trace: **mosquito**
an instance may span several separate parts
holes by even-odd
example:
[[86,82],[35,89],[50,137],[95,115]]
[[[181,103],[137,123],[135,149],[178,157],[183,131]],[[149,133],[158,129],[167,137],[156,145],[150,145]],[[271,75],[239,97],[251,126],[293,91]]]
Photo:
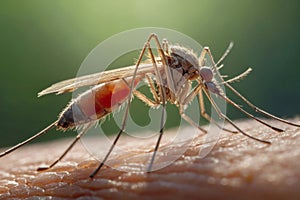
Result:
[[[220,128],[226,131],[234,133],[240,133],[252,139],[266,144],[270,144],[270,142],[250,135],[238,127],[233,121],[223,114],[211,95],[213,94],[224,100],[247,116],[272,129],[278,132],[283,132],[284,130],[273,126],[249,113],[225,95],[224,91],[219,87],[222,85],[228,88],[251,108],[255,111],[265,116],[290,125],[300,127],[300,125],[275,116],[259,108],[253,104],[229,84],[241,79],[251,72],[251,67],[243,73],[231,79],[225,81],[219,71],[222,66],[220,64],[230,51],[233,45],[232,42],[219,60],[215,62],[209,47],[204,47],[199,57],[191,50],[182,46],[169,44],[167,40],[160,42],[158,36],[153,33],[148,38],[143,47],[135,65],[88,75],[67,80],[56,83],[37,94],[39,97],[48,94],[53,93],[60,94],[70,92],[85,86],[93,86],[71,101],[61,113],[57,120],[44,129],[28,139],[1,153],[0,157],[3,157],[44,134],[51,129],[55,127],[59,130],[64,130],[78,128],[83,128],[60,157],[47,167],[41,167],[36,170],[40,171],[50,169],[64,157],[97,120],[101,120],[127,102],[120,130],[102,161],[98,166],[90,175],[92,179],[104,165],[125,129],[132,97],[135,96],[149,106],[154,107],[162,106],[161,120],[158,138],[148,165],[147,172],[150,172],[156,155],[158,151],[160,142],[164,131],[165,109],[167,102],[176,105],[182,118],[187,122],[204,133],[208,132],[189,117],[185,112],[186,108],[194,98],[198,98],[198,105],[200,109],[200,114],[207,120],[215,124]],[[231,124],[234,130],[227,129],[222,127],[206,112],[204,104],[204,95],[205,95],[217,113],[219,117]],[[146,80],[153,98],[147,96],[135,88],[142,80]],[[153,47],[151,47],[151,41],[155,46],[158,56],[154,56]],[[206,55],[211,61],[211,66],[206,66]],[[147,55],[147,61],[142,60]]]

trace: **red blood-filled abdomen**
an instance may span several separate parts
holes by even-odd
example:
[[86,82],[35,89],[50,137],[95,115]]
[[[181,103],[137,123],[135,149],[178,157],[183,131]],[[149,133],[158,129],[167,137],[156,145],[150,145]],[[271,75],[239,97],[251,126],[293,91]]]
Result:
[[[70,103],[68,107],[61,113],[60,118],[58,125],[63,128],[67,128],[78,125],[93,121],[99,119],[112,112],[122,104],[129,96],[130,90],[131,79],[127,77],[126,82],[122,79],[114,81],[104,84],[96,86],[90,89],[83,93]],[[140,81],[141,77],[136,77],[134,84],[135,88]]]

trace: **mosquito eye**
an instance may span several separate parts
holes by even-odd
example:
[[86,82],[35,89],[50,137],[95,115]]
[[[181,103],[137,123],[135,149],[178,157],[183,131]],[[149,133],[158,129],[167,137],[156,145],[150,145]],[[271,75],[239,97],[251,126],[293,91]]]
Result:
[[212,80],[213,76],[213,73],[210,67],[204,66],[200,68],[200,75],[204,81],[208,82]]

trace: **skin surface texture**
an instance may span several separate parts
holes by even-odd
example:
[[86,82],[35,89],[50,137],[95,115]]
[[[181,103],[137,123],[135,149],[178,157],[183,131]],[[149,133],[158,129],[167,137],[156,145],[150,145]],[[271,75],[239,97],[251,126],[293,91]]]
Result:
[[[141,170],[131,170],[134,172],[124,172],[105,166],[100,171],[92,180],[89,176],[99,163],[85,150],[80,141],[64,159],[55,166],[47,171],[37,172],[36,169],[42,165],[49,164],[59,156],[70,142],[70,140],[65,140],[28,145],[7,156],[0,159],[0,199],[16,198],[21,199],[35,199],[40,196],[44,199],[131,199],[255,199],[295,199],[300,196],[300,128],[290,126],[274,121],[267,121],[270,123],[285,130],[284,132],[278,133],[252,120],[236,121],[237,125],[248,133],[259,138],[271,141],[271,145],[260,143],[246,137],[241,134],[222,133],[218,142],[206,158],[199,158],[199,147],[204,145],[199,136],[188,144],[186,152],[169,166],[151,173],[146,173]],[[133,144],[131,139],[124,136],[120,144],[129,147],[131,153],[112,154],[108,162],[112,165],[120,164],[129,157],[151,149],[155,144],[154,140],[148,144]],[[167,145],[163,145],[173,131],[166,131],[161,148],[170,153],[181,147],[182,143]],[[128,159],[127,164],[128,168],[136,166],[133,159]],[[289,119],[299,124],[300,118]],[[191,128],[187,127],[184,131],[188,132]]]

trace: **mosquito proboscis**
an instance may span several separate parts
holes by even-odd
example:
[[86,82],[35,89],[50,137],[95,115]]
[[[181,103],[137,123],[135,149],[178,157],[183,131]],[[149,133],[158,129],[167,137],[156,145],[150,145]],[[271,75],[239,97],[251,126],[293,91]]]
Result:
[[[231,79],[225,81],[219,71],[222,66],[220,64],[230,51],[232,47],[232,42],[218,62],[215,62],[209,47],[204,47],[198,58],[190,49],[177,45],[170,45],[166,39],[160,42],[156,34],[151,34],[147,40],[141,52],[135,65],[79,77],[59,82],[40,92],[38,96],[54,93],[59,94],[71,92],[81,87],[88,86],[93,86],[70,102],[66,108],[62,111],[57,120],[41,131],[30,138],[1,153],[0,158],[10,153],[44,134],[49,130],[55,127],[58,129],[64,130],[82,127],[80,132],[60,157],[47,167],[41,167],[37,170],[46,170],[51,168],[65,156],[85,133],[87,132],[96,121],[102,119],[114,111],[127,101],[121,127],[118,133],[103,160],[89,177],[93,178],[103,166],[114,148],[119,138],[125,130],[132,97],[133,95],[149,106],[154,107],[162,106],[161,121],[159,135],[153,151],[153,153],[148,165],[147,172],[150,172],[164,131],[165,112],[166,102],[176,105],[182,118],[200,131],[206,133],[207,131],[199,125],[185,113],[185,109],[194,98],[198,98],[200,113],[205,119],[213,123],[223,130],[234,133],[238,132],[250,138],[263,143],[270,144],[270,142],[250,135],[241,129],[230,119],[222,112],[210,94],[213,94],[219,97],[249,117],[270,128],[278,132],[282,132],[282,129],[275,127],[261,119],[249,113],[229,98],[220,87],[221,84],[229,89],[255,111],[269,118],[294,126],[300,127],[300,125],[275,116],[257,107],[248,100],[229,84],[243,78],[252,70],[249,68],[243,73]],[[230,130],[223,127],[213,120],[209,114],[205,111],[204,100],[205,95],[217,113],[219,117],[231,124],[235,130]],[[149,89],[154,98],[150,98],[136,89],[140,81],[145,79],[148,83]],[[150,45],[153,40],[159,56],[154,56],[153,49]],[[206,66],[205,57],[207,54],[212,64],[211,66]],[[142,59],[148,54],[148,61],[143,63]]]

